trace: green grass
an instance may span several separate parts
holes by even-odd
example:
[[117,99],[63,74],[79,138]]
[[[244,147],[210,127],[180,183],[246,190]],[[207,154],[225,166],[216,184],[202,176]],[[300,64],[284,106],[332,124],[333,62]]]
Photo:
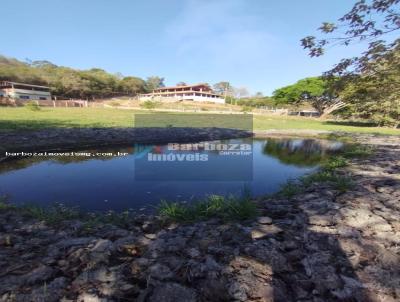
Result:
[[233,196],[227,197],[216,195],[211,195],[203,200],[189,204],[185,204],[174,202],[168,202],[164,201],[159,205],[158,211],[161,217],[168,221],[183,222],[191,222],[200,220],[204,220],[212,218],[220,218],[226,221],[245,220],[253,218],[257,216],[256,202],[251,201],[249,197],[239,198]]
[[66,220],[75,219],[79,219],[83,217],[83,213],[74,208],[70,208],[58,203],[53,205],[49,207],[44,208],[36,205],[23,205],[19,206],[13,205],[8,202],[6,197],[0,197],[0,211],[9,210],[15,210],[22,214],[27,216],[32,217],[45,222],[51,225],[56,225]]
[[278,191],[278,195],[288,198],[290,198],[289,199],[302,192],[302,188],[296,181],[290,180],[281,186],[279,193]]
[[70,208],[65,206],[61,204],[55,204],[49,207],[44,208],[34,205],[25,205],[20,207],[20,211],[24,214],[35,218],[39,220],[44,221],[51,225],[56,225],[61,222],[67,220],[78,219],[82,216],[81,212],[74,208]]
[[358,144],[346,144],[344,148],[342,154],[345,158],[362,158],[367,157],[373,154],[374,150],[373,146],[370,146]]
[[58,226],[63,222],[67,220],[79,220],[83,222],[83,230],[90,231],[100,224],[112,224],[121,227],[128,227],[134,225],[135,219],[135,215],[130,211],[117,212],[111,211],[104,213],[101,212],[97,213],[80,211],[78,208],[69,207],[59,203],[56,203],[50,206],[44,207],[29,204],[17,206],[9,203],[6,197],[0,197],[0,211],[14,210],[23,215],[37,219],[53,226]]
[[341,155],[333,156],[326,159],[321,165],[321,169],[317,172],[304,176],[297,180],[289,180],[286,184],[282,185],[280,190],[277,194],[278,196],[282,196],[286,198],[292,198],[314,184],[321,183],[328,183],[336,190],[340,193],[348,192],[355,184],[349,176],[338,173],[338,169],[348,166],[348,159],[351,158],[367,157],[373,153],[373,149],[369,146],[357,144],[347,144],[344,149]]
[[[226,197],[215,195],[211,195],[203,200],[188,204],[162,201],[158,208],[158,212],[164,221],[186,222],[190,222],[214,218],[220,218],[226,221],[235,221],[251,219],[257,216],[257,210],[256,203],[251,200],[249,196],[241,198],[232,196]],[[80,211],[76,208],[67,207],[61,204],[57,204],[47,207],[42,207],[34,205],[28,205],[16,206],[7,202],[6,198],[0,197],[0,211],[16,210],[23,215],[37,219],[53,226],[57,226],[67,220],[79,220],[84,222],[82,229],[87,232],[90,231],[100,224],[112,224],[124,228],[133,226],[135,223],[135,214],[130,211],[117,212],[111,211],[104,213],[92,213]]]
[[[240,119],[237,115],[223,115],[225,118],[218,119],[210,118],[204,113],[193,118],[194,113],[178,113],[179,117],[179,121],[175,120],[173,115],[146,111],[117,109],[111,108],[43,108],[39,111],[33,111],[28,108],[18,107],[20,108],[0,107],[0,130],[10,129],[19,130],[29,130],[58,127],[64,128],[69,127],[134,127],[135,114],[152,114],[152,118],[148,119],[143,126],[164,126],[168,125],[198,127],[218,127],[241,128]],[[370,127],[363,123],[340,122],[325,121],[311,118],[267,115],[254,115],[253,120],[253,128],[256,130],[266,130],[270,129],[285,130],[294,129],[317,130],[344,132],[373,133],[379,134],[400,135],[400,129]]]
[[314,118],[298,117],[282,116],[262,115],[264,116],[256,115],[254,117],[254,130],[261,130],[273,129],[282,130],[299,129],[304,130],[316,130],[337,132],[366,133],[390,135],[400,135],[400,129],[386,128],[374,127],[366,126],[366,124],[359,123],[357,126],[353,123],[344,121],[340,122],[328,121]]

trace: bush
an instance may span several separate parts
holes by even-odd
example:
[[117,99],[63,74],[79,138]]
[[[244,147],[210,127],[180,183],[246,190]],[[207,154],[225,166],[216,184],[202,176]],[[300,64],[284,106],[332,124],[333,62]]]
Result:
[[243,106],[241,110],[242,112],[246,113],[247,112],[251,112],[253,109],[251,107],[247,106]]
[[343,157],[348,158],[361,158],[369,156],[373,153],[374,150],[373,147],[359,144],[346,144],[343,151]]
[[29,101],[25,103],[24,107],[30,110],[35,111],[40,111],[41,109],[41,107],[34,101]]
[[153,101],[147,100],[149,101],[146,101],[140,105],[142,108],[151,110],[152,109],[153,109],[159,106],[161,104],[158,102]]
[[348,164],[347,160],[342,156],[335,156],[331,158],[328,161],[322,165],[325,170],[335,170],[335,169],[347,166]]

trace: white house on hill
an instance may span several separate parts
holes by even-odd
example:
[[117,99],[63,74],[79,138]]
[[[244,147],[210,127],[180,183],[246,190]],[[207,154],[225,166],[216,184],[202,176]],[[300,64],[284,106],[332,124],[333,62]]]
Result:
[[225,100],[221,95],[217,94],[206,84],[196,84],[194,85],[177,86],[169,87],[164,87],[153,90],[153,92],[147,94],[143,94],[139,95],[139,100],[144,101],[148,100],[161,101],[184,101],[207,102],[219,103],[224,104]]
[[0,82],[0,97],[5,97],[13,99],[22,101],[27,100],[51,100],[50,88],[45,86],[34,85],[7,81],[2,81],[4,82]]

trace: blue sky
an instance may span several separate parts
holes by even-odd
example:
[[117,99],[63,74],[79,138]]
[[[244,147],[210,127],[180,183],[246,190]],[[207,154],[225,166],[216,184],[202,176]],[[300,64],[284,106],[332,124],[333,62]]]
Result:
[[113,72],[120,72],[124,75],[133,75],[145,78],[152,75],[165,76],[167,86],[182,81],[187,83],[229,81],[236,87],[246,87],[253,93],[260,91],[268,95],[275,89],[294,82],[303,77],[319,75],[343,58],[358,54],[361,50],[360,45],[332,49],[323,57],[310,59],[298,41],[305,36],[313,34],[323,21],[335,21],[351,8],[353,1],[345,0],[189,0],[148,0],[144,1],[122,0],[14,0],[1,3],[0,54],[19,59],[48,60],[56,64],[82,69],[97,67]]

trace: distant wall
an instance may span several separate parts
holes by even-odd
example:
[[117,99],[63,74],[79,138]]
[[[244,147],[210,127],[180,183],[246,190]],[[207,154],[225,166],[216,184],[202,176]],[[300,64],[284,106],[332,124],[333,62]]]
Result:
[[214,103],[225,104],[225,100],[222,98],[216,98],[200,96],[194,96],[190,95],[188,96],[171,97],[149,96],[141,96],[140,95],[139,100],[144,101],[152,101],[171,102],[184,101],[205,102],[210,102]]

